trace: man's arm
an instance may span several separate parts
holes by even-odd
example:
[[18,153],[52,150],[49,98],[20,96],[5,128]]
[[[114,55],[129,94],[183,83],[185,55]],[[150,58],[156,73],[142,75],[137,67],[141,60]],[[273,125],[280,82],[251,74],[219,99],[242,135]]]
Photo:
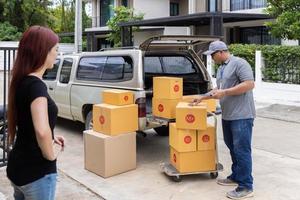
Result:
[[253,80],[247,80],[249,81],[245,81],[231,88],[225,89],[220,89],[212,91],[212,98],[219,99],[223,98],[225,96],[231,96],[240,95],[247,92],[248,91],[253,89],[255,85]]

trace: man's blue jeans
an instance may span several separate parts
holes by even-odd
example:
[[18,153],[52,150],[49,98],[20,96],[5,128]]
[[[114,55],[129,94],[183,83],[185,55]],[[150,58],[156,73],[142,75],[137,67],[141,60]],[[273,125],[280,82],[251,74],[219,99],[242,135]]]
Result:
[[229,148],[232,160],[232,168],[231,166],[232,174],[228,178],[238,183],[239,187],[248,189],[253,190],[252,164],[251,148],[252,132],[253,125],[254,119],[242,119],[238,120],[222,120],[223,135],[226,146]]
[[55,198],[55,192],[57,179],[57,175],[58,174],[54,173],[53,174],[49,174],[31,183],[21,186],[17,186],[13,184],[12,183],[14,190],[14,199],[17,200],[22,200],[26,199],[35,200],[54,200]]

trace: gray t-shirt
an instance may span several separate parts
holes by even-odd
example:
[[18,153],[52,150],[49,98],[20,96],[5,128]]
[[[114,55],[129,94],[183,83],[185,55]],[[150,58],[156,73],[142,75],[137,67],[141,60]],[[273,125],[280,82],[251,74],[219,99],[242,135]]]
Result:
[[[231,88],[245,81],[250,80],[254,80],[253,73],[251,67],[247,61],[241,58],[233,56],[229,56],[231,57],[222,64],[219,68],[217,74],[217,85],[218,89],[224,89]],[[252,90],[247,92],[240,95],[230,96],[226,96],[220,99],[220,103],[222,111],[222,119],[227,120],[233,120],[244,119],[255,118],[255,109],[253,95]]]

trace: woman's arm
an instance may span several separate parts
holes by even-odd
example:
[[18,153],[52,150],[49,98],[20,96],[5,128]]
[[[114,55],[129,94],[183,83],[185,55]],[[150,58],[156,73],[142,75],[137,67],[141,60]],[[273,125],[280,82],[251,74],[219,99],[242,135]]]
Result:
[[34,128],[38,144],[41,150],[44,157],[48,160],[52,161],[56,159],[53,148],[53,143],[51,130],[48,119],[48,111],[47,98],[45,97],[37,97],[31,104],[31,111]]

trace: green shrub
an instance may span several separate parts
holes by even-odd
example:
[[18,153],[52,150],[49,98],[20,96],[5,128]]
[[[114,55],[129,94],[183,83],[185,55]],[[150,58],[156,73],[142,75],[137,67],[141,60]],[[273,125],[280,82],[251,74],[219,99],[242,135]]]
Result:
[[22,34],[23,33],[18,32],[18,31],[17,27],[16,27],[12,25],[8,22],[2,22],[4,23],[0,23],[0,41],[15,41],[19,40]]
[[230,53],[234,55],[243,58],[248,61],[252,68],[255,74],[255,50],[261,50],[263,58],[265,63],[264,68],[262,68],[263,80],[267,82],[286,83],[296,84],[300,84],[300,46],[292,46],[270,45],[258,45],[252,44],[248,45],[238,44],[233,44],[229,46]]

